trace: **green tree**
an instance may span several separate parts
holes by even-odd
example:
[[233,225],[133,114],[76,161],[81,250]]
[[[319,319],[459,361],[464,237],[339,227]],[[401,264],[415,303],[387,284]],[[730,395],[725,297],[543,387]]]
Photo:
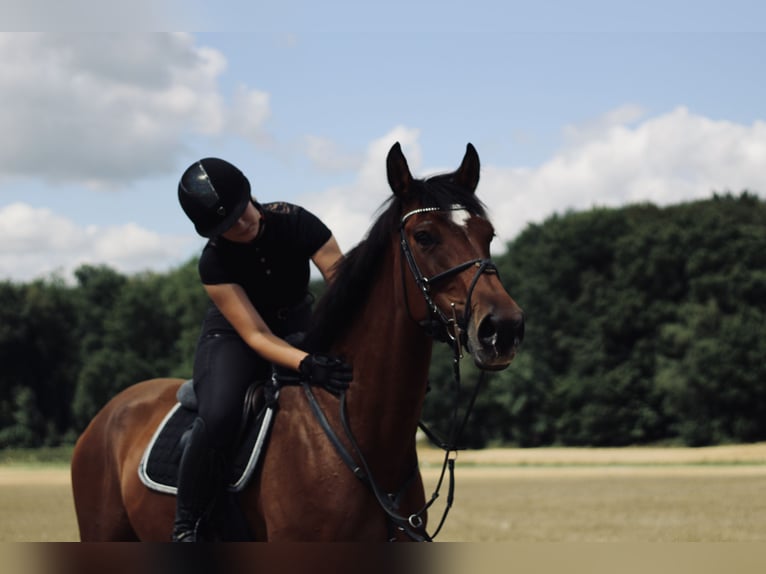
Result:
[[[525,310],[527,321],[524,345],[510,369],[487,376],[463,435],[462,445],[476,447],[497,444],[536,446],[549,444],[620,445],[679,440],[694,445],[766,439],[766,202],[747,192],[738,195],[716,194],[710,199],[661,208],[648,204],[557,215],[525,229],[496,260],[504,285]],[[26,284],[0,283],[0,446],[56,444],[84,426],[100,407],[125,387],[150,377],[190,375],[198,330],[209,301],[199,282],[196,258],[165,274],[145,273],[127,277],[105,266],[79,267],[74,287],[55,277]],[[452,352],[446,345],[435,345],[423,418],[443,436],[449,432],[455,404]],[[461,363],[462,384],[457,416],[460,421],[478,375],[468,356]],[[320,281],[310,287],[317,296],[324,290]]]
[[[27,428],[17,417],[23,416],[30,420],[42,417],[48,424],[30,434],[16,434],[26,445],[33,435],[40,443],[57,444],[69,426],[69,409],[74,388],[72,381],[77,369],[77,349],[71,334],[77,316],[71,289],[56,278],[46,281],[38,280],[26,285],[4,284],[0,289],[0,357],[3,367],[0,377],[0,427]],[[18,409],[27,409],[29,413],[19,413]]]
[[197,269],[198,259],[194,258],[183,265],[165,275],[157,277],[156,287],[159,295],[159,303],[173,324],[168,326],[169,331],[168,335],[173,344],[167,349],[168,357],[167,371],[162,376],[191,377],[194,354],[203,318],[210,302],[200,281]]
[[534,404],[534,412],[528,414],[533,428],[556,429],[543,434],[552,442],[566,444],[620,445],[676,439],[695,444],[735,440],[764,440],[766,411],[761,391],[766,386],[763,320],[766,306],[766,203],[746,192],[739,196],[717,195],[710,200],[685,203],[661,209],[652,205],[635,205],[617,209],[599,209],[551,217],[540,225],[531,225],[508,246],[508,253],[497,260],[506,286],[526,311],[528,321],[522,355],[528,357],[514,401],[506,401],[506,425],[513,425],[512,404]]
[[44,442],[46,427],[44,418],[37,407],[36,397],[32,389],[25,387],[16,387],[14,394],[14,409],[12,417],[12,424],[0,428],[0,448],[12,447],[38,447]]

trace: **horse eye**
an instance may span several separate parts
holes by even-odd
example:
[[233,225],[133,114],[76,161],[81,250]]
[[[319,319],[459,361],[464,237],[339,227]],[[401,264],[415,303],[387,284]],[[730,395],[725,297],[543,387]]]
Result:
[[425,231],[417,231],[414,235],[415,241],[420,245],[424,247],[428,247],[434,245],[436,242],[435,238],[429,233]]

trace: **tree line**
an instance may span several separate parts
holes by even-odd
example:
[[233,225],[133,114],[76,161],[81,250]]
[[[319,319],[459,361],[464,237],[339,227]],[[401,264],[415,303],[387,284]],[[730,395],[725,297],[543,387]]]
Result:
[[[481,380],[482,386],[462,439],[465,446],[621,445],[671,443],[699,445],[766,440],[766,203],[749,192],[664,207],[642,204],[559,214],[524,229],[495,260],[505,286],[526,312],[527,328],[521,351],[510,368]],[[83,265],[76,271],[74,285],[54,277],[28,283],[0,282],[0,447],[71,444],[99,408],[120,390],[136,382],[158,376],[189,377],[198,330],[208,301],[198,281],[195,258],[172,271],[125,276],[106,266]],[[468,357],[461,362],[462,384],[456,403],[451,349],[436,343],[423,419],[439,434],[447,435],[457,407],[458,419],[479,377]],[[322,286],[311,285],[318,295]]]

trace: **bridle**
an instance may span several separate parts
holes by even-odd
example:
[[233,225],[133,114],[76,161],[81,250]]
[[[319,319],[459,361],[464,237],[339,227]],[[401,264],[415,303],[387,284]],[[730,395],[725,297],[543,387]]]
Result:
[[[442,440],[421,420],[418,426],[428,437],[430,441],[441,448],[445,454],[439,479],[431,498],[419,512],[409,517],[409,524],[423,523],[421,517],[438,497],[447,470],[449,470],[449,481],[447,501],[439,523],[434,532],[425,539],[430,541],[439,533],[451,508],[454,497],[454,467],[461,437],[486,376],[485,371],[481,372],[464,412],[462,420],[458,420],[459,403],[461,388],[460,362],[463,357],[462,349],[467,343],[467,329],[472,311],[471,299],[478,280],[484,273],[499,274],[496,266],[489,258],[478,258],[466,261],[430,277],[425,277],[417,264],[406,235],[405,226],[408,219],[417,214],[441,211],[462,210],[462,205],[450,208],[428,207],[415,209],[404,214],[400,221],[400,245],[403,257],[407,262],[413,277],[429,309],[429,317],[416,322],[433,338],[451,345],[453,353],[453,368],[454,402],[449,434],[447,440]],[[455,303],[451,302],[452,317],[448,317],[436,304],[431,295],[431,287],[435,284],[473,267],[477,268],[468,288],[462,319],[457,317]],[[402,261],[402,280],[406,307],[410,318],[415,321],[410,309],[407,293],[404,266]],[[403,529],[410,537],[414,538],[413,534],[407,529]]]
[[[400,221],[400,244],[402,255],[402,280],[404,288],[405,303],[409,317],[424,328],[429,335],[442,342],[451,342],[455,345],[465,346],[467,334],[466,330],[472,313],[471,300],[474,289],[481,275],[485,273],[497,274],[497,266],[489,259],[477,258],[464,262],[430,277],[425,277],[417,264],[408,240],[405,229],[406,222],[411,217],[418,214],[441,211],[455,211],[464,209],[461,205],[447,209],[438,207],[428,207],[420,208],[410,211],[403,215]],[[437,283],[462,272],[474,266],[476,270],[468,289],[462,318],[458,318],[455,309],[455,302],[451,303],[452,317],[447,316],[436,304],[431,295],[431,287]],[[406,260],[415,281],[429,309],[429,318],[419,321],[415,320],[412,314],[405,284],[404,260]]]
[[[405,225],[409,218],[418,214],[440,211],[459,210],[464,208],[457,206],[450,209],[427,207],[413,210],[402,216],[400,223],[402,274],[407,311],[411,319],[423,327],[428,334],[438,340],[451,344],[453,351],[453,365],[456,400],[449,437],[445,442],[441,440],[421,421],[419,426],[433,442],[445,451],[444,463],[434,493],[421,509],[407,516],[398,513],[399,501],[417,476],[418,467],[397,493],[386,493],[379,486],[372,475],[362,452],[350,428],[348,421],[345,392],[340,394],[340,420],[352,452],[346,448],[328,421],[309,384],[305,381],[300,381],[315,417],[342,459],[356,477],[367,484],[394,527],[416,541],[432,541],[441,529],[453,502],[454,494],[454,465],[459,441],[484,379],[482,372],[461,421],[458,421],[458,399],[460,392],[460,362],[467,335],[466,330],[471,316],[471,297],[479,278],[485,273],[497,274],[497,267],[490,259],[478,258],[467,261],[430,277],[425,277],[418,266],[406,236]],[[468,289],[462,318],[458,318],[452,302],[452,317],[447,316],[436,304],[431,295],[431,286],[473,267],[477,268]],[[406,275],[403,260],[405,259],[429,310],[429,318],[417,322],[411,314],[405,283]],[[447,470],[449,470],[449,481],[447,501],[440,522],[432,535],[425,532],[423,516],[439,496]],[[281,384],[290,384],[294,377],[279,377]]]

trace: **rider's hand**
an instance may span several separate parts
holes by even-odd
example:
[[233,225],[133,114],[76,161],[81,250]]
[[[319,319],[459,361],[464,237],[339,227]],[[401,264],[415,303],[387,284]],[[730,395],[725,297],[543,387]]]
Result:
[[353,371],[352,367],[340,359],[326,355],[320,354],[308,354],[301,362],[299,366],[299,371],[303,377],[309,384],[323,387],[335,394],[339,394],[347,389],[353,377]]

